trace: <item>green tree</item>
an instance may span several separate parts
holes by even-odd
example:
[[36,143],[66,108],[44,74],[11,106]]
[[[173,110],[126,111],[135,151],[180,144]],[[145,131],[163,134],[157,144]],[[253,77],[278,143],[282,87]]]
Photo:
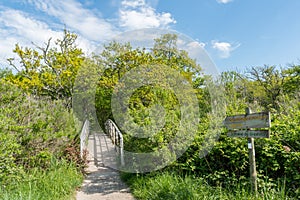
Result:
[[274,66],[266,66],[266,65],[263,67],[253,67],[249,70],[247,74],[248,84],[246,91],[248,94],[252,94],[253,96],[252,98],[257,100],[266,110],[275,109],[275,110],[279,110],[279,99],[283,93],[284,91],[284,85],[286,77],[283,72],[283,70],[279,70]]
[[0,79],[3,79],[7,77],[12,75],[12,71],[11,70],[7,68],[2,68],[4,69],[0,68]]
[[[183,50],[179,50],[177,46],[177,35],[167,34],[155,39],[155,43],[152,49],[145,50],[143,47],[133,49],[129,44],[121,44],[113,42],[106,46],[100,57],[104,71],[97,85],[96,100],[97,115],[101,125],[109,118],[114,119],[111,107],[111,99],[113,92],[117,92],[119,96],[119,104],[114,106],[122,108],[129,107],[127,111],[133,119],[134,123],[143,128],[149,127],[157,122],[159,123],[164,120],[164,127],[151,137],[141,138],[131,136],[138,133],[141,130],[132,127],[129,132],[123,131],[126,144],[125,149],[131,152],[152,152],[165,146],[174,136],[179,131],[182,112],[179,98],[185,99],[185,102],[192,101],[187,94],[184,98],[184,93],[176,94],[167,87],[167,83],[160,80],[169,80],[170,84],[184,88],[189,85],[192,86],[185,93],[194,94],[198,97],[199,102],[207,102],[202,98],[206,95],[203,91],[203,78],[200,67],[195,60],[190,58],[187,52]],[[124,97],[122,93],[124,88],[129,88],[140,81],[146,81],[142,74],[153,80],[139,88],[135,88],[129,101],[128,105],[123,104]],[[143,68],[144,66],[146,71],[138,72],[142,75],[133,76],[125,82],[119,84],[124,75],[130,71]],[[170,78],[170,69],[177,71],[181,78]],[[164,109],[164,113],[160,113],[161,109],[155,106],[160,105]],[[188,140],[188,130],[185,130],[185,139]],[[154,114],[159,116],[153,120]],[[123,124],[130,124],[126,120]],[[166,67],[171,68],[167,71]],[[187,109],[190,109],[187,105]]]
[[19,59],[12,58],[8,59],[10,66],[14,67],[18,72],[15,76],[10,76],[9,80],[15,84],[35,95],[42,96],[49,96],[53,99],[57,100],[60,99],[64,100],[67,107],[70,108],[71,106],[74,82],[78,71],[84,60],[84,55],[81,49],[76,46],[77,35],[64,30],[63,38],[55,41],[55,45],[52,47],[51,37],[47,42],[45,47],[36,46],[36,48],[31,48],[27,47],[23,48],[16,44],[14,51],[17,55]]
[[300,65],[294,65],[289,68],[285,70],[284,71],[287,77],[284,86],[284,92],[287,94],[294,95],[298,93],[299,96],[300,88]]

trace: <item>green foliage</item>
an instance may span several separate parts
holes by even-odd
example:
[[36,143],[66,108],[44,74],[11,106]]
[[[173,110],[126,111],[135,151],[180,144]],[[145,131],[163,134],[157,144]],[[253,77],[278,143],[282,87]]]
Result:
[[[125,74],[130,71],[132,72],[140,67],[149,68],[141,73],[152,83],[144,85],[133,92],[128,103],[128,111],[134,123],[140,127],[145,128],[150,127],[154,124],[164,122],[163,128],[152,137],[143,138],[134,136],[140,131],[133,127],[128,130],[120,130],[124,133],[125,147],[126,150],[132,152],[148,152],[155,151],[165,146],[174,136],[179,130],[179,121],[181,120],[180,105],[179,99],[185,99],[185,105],[191,105],[193,100],[186,98],[191,95],[183,95],[186,94],[196,94],[199,100],[199,104],[202,108],[207,104],[203,99],[208,93],[201,88],[205,78],[201,75],[201,69],[195,61],[189,57],[188,53],[177,48],[177,35],[167,34],[155,40],[154,48],[147,52],[142,48],[133,49],[129,44],[120,44],[113,42],[106,46],[100,57],[104,71],[97,85],[96,100],[97,117],[101,125],[109,118],[113,119],[117,116],[112,116],[111,104],[111,100],[114,90],[120,96],[119,100],[119,105],[112,106],[123,108],[127,106],[125,101],[126,97],[122,98],[122,92],[131,87],[137,84],[137,81],[141,81],[145,78],[138,77],[134,77],[121,84],[118,84]],[[180,91],[179,94],[175,94],[172,90],[168,88],[168,83],[161,80],[168,80],[170,85],[178,86],[184,88],[184,92]],[[170,74],[170,70],[166,70],[166,66],[177,71],[185,80],[181,79]],[[188,135],[188,130],[183,130],[183,137]],[[166,160],[172,155],[166,155]],[[131,123],[124,121],[126,125]],[[188,89],[187,84],[192,86]],[[160,112],[163,108],[165,112]],[[153,120],[153,116],[158,116],[154,119]],[[135,161],[127,161],[130,163]]]
[[[299,103],[299,98],[295,93],[295,89],[290,93],[284,89],[286,81],[297,78],[294,73],[292,77],[283,77],[284,72],[271,67],[252,69],[261,80],[249,78],[241,74],[234,72],[223,72],[220,82],[224,85],[227,102],[227,115],[243,114],[246,107],[250,107],[257,112],[267,109],[270,105],[272,123],[270,139],[255,139],[256,160],[258,175],[258,181],[259,191],[269,188],[277,188],[278,182],[285,182],[286,188],[286,193],[290,196],[299,197],[299,178],[300,166],[299,149],[300,145],[299,114],[300,110]],[[203,178],[211,185],[218,186],[235,187],[237,183],[241,183],[245,187],[249,187],[249,165],[247,143],[247,139],[239,138],[228,138],[226,130],[222,131],[219,139],[211,150],[206,156],[202,158],[201,154],[203,147],[203,139],[202,135],[208,133],[209,119],[205,125],[205,118],[201,120],[202,123],[199,128],[197,137],[195,138],[194,143],[178,161],[174,166],[169,167],[169,170],[183,172],[187,175],[191,173]],[[268,98],[266,92],[273,87],[277,89],[277,96],[272,94]],[[265,73],[272,74],[269,78]]]
[[65,149],[70,142],[74,140],[77,134],[72,114],[66,110],[62,102],[58,101],[53,101],[41,98],[42,99],[36,99],[31,95],[26,94],[14,85],[1,79],[0,92],[1,90],[0,97],[0,140],[1,144],[0,149],[0,181],[2,185],[6,184],[12,179],[22,179],[23,173],[25,171],[37,167],[41,169],[47,169],[50,165],[51,159],[54,157],[65,157]]
[[[279,110],[279,97],[283,94],[284,88],[283,86],[284,84],[285,79],[283,71],[278,69],[274,66],[266,66],[262,67],[252,67],[250,71],[248,72],[249,76],[248,79],[253,80],[253,82],[249,82],[247,83],[254,84],[256,85],[251,86],[251,85],[246,88],[248,89],[253,96],[252,98],[257,100],[266,110],[274,109]],[[259,91],[260,89],[260,92],[256,92]]]
[[[22,48],[17,43],[14,51],[17,55],[19,59],[12,58],[8,59],[11,66],[19,72],[15,75],[8,76],[8,80],[34,95],[43,96],[48,96],[55,100],[61,99],[65,101],[66,106],[70,108],[71,106],[74,82],[78,71],[84,60],[84,56],[82,50],[77,48],[75,43],[77,38],[77,35],[71,33],[64,29],[64,34],[63,38],[56,41],[53,47],[50,38],[45,47],[27,48],[29,47]],[[14,63],[18,61],[18,64]]]
[[37,168],[32,169],[27,172],[24,176],[22,180],[11,179],[10,184],[5,187],[0,187],[0,199],[5,200],[21,200],[19,199],[28,200],[32,199],[51,200],[70,199],[74,194],[74,190],[80,186],[83,178],[82,174],[76,168],[75,164],[64,161],[58,161],[52,158],[50,166],[46,171],[42,171]]
[[12,58],[8,59],[9,63],[18,73],[13,73],[8,69],[0,69],[0,76],[0,188],[0,199],[64,199],[70,196],[76,187],[80,184],[82,179],[81,174],[85,165],[84,160],[80,158],[79,147],[78,128],[72,113],[71,106],[73,91],[73,87],[78,70],[84,60],[83,52],[75,46],[77,36],[65,30],[63,38],[56,41],[53,45],[50,38],[45,47],[27,48],[22,48],[17,44],[14,50],[18,58]]
[[265,200],[272,199],[274,200],[291,199],[285,195],[284,187],[278,186],[278,188],[272,189],[265,187],[263,191],[257,196],[253,195],[249,190],[244,188],[244,187],[238,183],[234,189],[230,188],[214,187],[210,186],[204,179],[191,176],[180,176],[176,174],[172,173],[155,173],[153,174],[144,175],[140,175],[132,174],[134,175],[123,174],[122,177],[130,186],[134,195],[137,199],[150,200],[171,200],[176,199],[180,200],[184,199],[191,200],[200,200],[204,199],[211,200],[223,199],[234,200]]
[[19,155],[21,153],[19,149],[20,146],[17,141],[16,138],[11,135],[4,134],[1,130],[0,133],[0,142],[1,140],[0,150],[1,154],[0,155],[0,183],[4,183],[9,178],[16,179],[20,179],[22,174],[22,168],[20,168],[16,165],[15,161],[16,161],[15,155]]
[[[280,114],[275,117],[271,130],[272,132],[272,142],[269,146],[269,150],[268,148],[263,149],[263,152],[268,155],[265,160],[264,164],[268,165],[267,169],[265,173],[271,177],[274,178],[278,177],[286,179],[287,185],[291,192],[296,194],[300,197],[300,137],[300,105],[298,99],[297,102],[291,104],[293,105],[289,107],[285,107],[287,114],[283,115]],[[269,168],[273,166],[273,172]],[[276,160],[275,164],[272,160]],[[272,158],[270,162],[270,157]]]
[[284,89],[285,93],[292,95],[294,95],[298,92],[299,94],[300,76],[300,65],[294,65],[289,68],[285,70],[284,71],[286,78],[285,82],[284,83]]
[[0,79],[2,79],[12,75],[12,71],[9,69],[7,68],[3,68],[5,69],[0,68]]
[[85,59],[78,72],[76,78],[73,89],[72,106],[73,111],[76,116],[80,121],[84,121],[89,118],[93,126],[94,121],[91,115],[95,107],[95,89],[98,82],[103,72],[102,62],[97,55],[93,55],[90,57]]

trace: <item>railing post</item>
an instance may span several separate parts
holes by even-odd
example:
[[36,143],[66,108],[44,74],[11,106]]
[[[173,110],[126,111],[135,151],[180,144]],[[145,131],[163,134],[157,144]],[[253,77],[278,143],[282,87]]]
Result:
[[124,166],[125,165],[124,156],[124,150],[123,141],[123,137],[121,137],[120,140],[120,154],[121,162],[121,166]]
[[87,139],[89,135],[89,120],[85,120],[85,121],[82,128],[80,135],[80,154],[81,158],[83,157],[83,153],[84,149],[86,149],[85,145],[86,146]]

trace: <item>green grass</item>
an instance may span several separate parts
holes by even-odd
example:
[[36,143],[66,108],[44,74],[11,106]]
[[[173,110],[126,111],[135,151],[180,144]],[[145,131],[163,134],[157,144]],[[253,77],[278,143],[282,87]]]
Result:
[[43,171],[35,169],[32,170],[27,173],[22,181],[17,181],[11,180],[10,184],[4,188],[0,186],[0,199],[3,200],[50,200],[71,199],[74,194],[76,188],[81,185],[83,177],[80,172],[76,169],[75,165],[62,161],[56,161],[52,164],[51,168],[46,171]]
[[134,196],[138,199],[143,200],[218,200],[261,200],[277,200],[290,199],[284,195],[284,188],[280,188],[276,190],[272,189],[264,188],[261,190],[257,196],[253,195],[245,186],[238,185],[233,189],[225,189],[221,187],[214,187],[210,186],[202,179],[198,178],[194,178],[190,176],[181,177],[181,176],[169,173],[160,173],[162,174],[150,175],[137,175],[123,174],[122,179],[126,181],[130,186]]

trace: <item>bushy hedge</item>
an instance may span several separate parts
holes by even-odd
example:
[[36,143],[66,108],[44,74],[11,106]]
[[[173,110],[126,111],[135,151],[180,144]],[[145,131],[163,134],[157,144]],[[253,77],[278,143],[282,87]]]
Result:
[[39,98],[25,93],[15,86],[1,79],[0,90],[0,144],[0,181],[1,185],[5,185],[12,179],[22,179],[24,172],[33,168],[46,169],[49,167],[52,159],[68,158],[68,150],[71,144],[77,146],[76,138],[77,134],[76,125],[72,114],[66,109],[61,101],[54,101],[44,98]]
[[[255,140],[256,164],[258,175],[258,182],[259,190],[266,188],[277,188],[279,183],[285,186],[288,193],[292,196],[300,197],[300,113],[299,104],[295,103],[291,106],[286,107],[286,114],[280,113],[275,113],[271,114],[272,123],[271,130],[271,135],[269,139],[260,138]],[[196,175],[205,179],[209,184],[219,186],[233,187],[238,184],[242,184],[250,188],[249,175],[249,158],[246,138],[232,138],[228,137],[225,128],[211,150],[203,159],[199,154],[203,140],[201,137],[196,137],[193,145],[188,150],[170,169],[189,174]],[[206,134],[205,128],[198,134]]]

